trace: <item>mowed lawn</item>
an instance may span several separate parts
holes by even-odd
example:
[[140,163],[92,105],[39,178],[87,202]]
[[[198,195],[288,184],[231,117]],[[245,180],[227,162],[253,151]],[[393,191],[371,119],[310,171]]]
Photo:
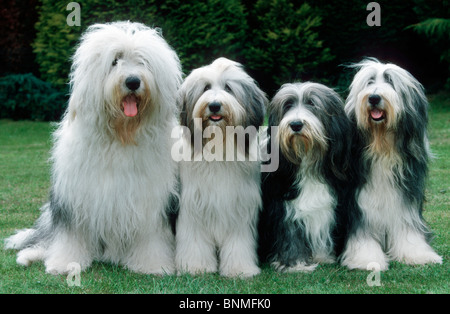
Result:
[[[96,263],[79,277],[80,286],[70,286],[67,281],[67,276],[53,276],[45,273],[44,263],[36,263],[26,268],[15,263],[16,251],[5,251],[2,244],[0,250],[0,293],[270,293],[276,294],[293,293],[449,293],[450,271],[450,223],[450,102],[448,93],[429,96],[431,105],[429,134],[435,158],[430,165],[430,171],[426,194],[427,199],[424,215],[435,234],[432,245],[444,259],[443,265],[409,266],[394,262],[390,266],[389,270],[380,274],[379,285],[368,285],[367,280],[370,271],[350,271],[338,265],[321,265],[312,273],[281,274],[274,272],[268,265],[263,265],[261,274],[251,279],[225,279],[216,274],[196,276],[187,275],[162,277],[132,273],[119,266],[100,263]],[[18,229],[30,227],[39,215],[39,208],[47,200],[50,184],[50,166],[48,161],[51,144],[52,124],[39,122],[0,120],[0,237],[1,241]]]

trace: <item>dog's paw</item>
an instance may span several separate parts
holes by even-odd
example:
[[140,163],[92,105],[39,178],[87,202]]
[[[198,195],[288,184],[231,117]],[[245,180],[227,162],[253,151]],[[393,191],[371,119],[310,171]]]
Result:
[[279,262],[274,262],[271,264],[277,271],[282,272],[292,273],[295,272],[311,272],[315,270],[315,268],[319,265],[316,263],[312,264],[304,262],[298,262],[294,265],[290,266],[288,266]]
[[45,254],[45,250],[43,248],[37,247],[32,247],[21,250],[17,255],[17,257],[16,262],[21,265],[25,266],[29,266],[32,263],[39,260],[43,260]]
[[246,265],[248,266],[234,267],[227,267],[220,270],[220,275],[227,277],[249,278],[250,278],[259,274],[260,274],[260,269],[255,265]]
[[400,262],[403,262],[410,265],[414,265],[435,264],[442,264],[443,260],[441,256],[440,256],[436,253],[434,251],[430,250],[431,251],[421,252],[413,252],[415,253],[403,258]]

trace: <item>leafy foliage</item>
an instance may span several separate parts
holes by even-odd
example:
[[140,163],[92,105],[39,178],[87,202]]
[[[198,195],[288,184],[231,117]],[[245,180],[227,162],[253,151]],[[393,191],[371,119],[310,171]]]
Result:
[[[324,0],[305,1],[283,0],[259,0],[254,2],[239,0],[149,0],[144,2],[136,0],[77,0],[81,7],[81,26],[70,26],[65,22],[69,13],[66,0],[25,0],[21,2],[6,0],[6,6],[1,9],[3,19],[0,24],[3,36],[0,40],[1,74],[39,72],[41,79],[50,83],[55,88],[66,93],[71,60],[81,34],[90,24],[126,20],[134,21],[161,28],[164,36],[180,57],[185,75],[197,67],[207,64],[219,56],[224,56],[242,63],[270,96],[283,82],[313,80],[337,87],[345,92],[350,82],[352,73],[340,65],[358,61],[367,56],[373,56],[385,61],[396,63],[410,71],[427,87],[441,88],[446,79],[450,89],[450,74],[449,23],[449,0],[414,0],[407,4],[402,0],[393,0],[380,3],[382,27],[370,27],[366,25],[367,3],[359,0],[336,1]],[[34,32],[32,26],[37,19]],[[31,46],[35,56],[31,55]]]
[[438,18],[430,18],[420,23],[411,26],[415,29],[415,30],[426,35],[428,37],[435,37],[438,39],[443,39],[450,40],[450,19]]
[[[449,46],[450,38],[450,19],[440,18],[429,18],[422,22],[410,26],[407,28],[413,28],[417,32],[426,36],[435,47],[440,47],[441,52],[440,57],[441,62],[446,63],[449,69],[448,73],[450,73],[450,44]],[[446,89],[450,90],[450,78],[447,78]]]
[[173,46],[179,55],[185,73],[188,74],[191,70],[209,63],[218,57],[222,56],[237,60],[241,59],[242,51],[246,40],[248,29],[244,7],[239,0],[215,0],[197,1],[167,0],[159,7],[158,14],[164,17],[162,23],[164,34],[166,38]]
[[252,33],[245,51],[247,64],[248,67],[260,72],[268,80],[262,83],[270,89],[290,81],[318,78],[316,70],[318,66],[329,61],[333,58],[329,48],[325,47],[317,31],[317,27],[321,25],[321,18],[316,10],[307,3],[299,5],[292,1],[284,0],[259,0],[253,9],[252,15],[257,17],[252,29]]
[[103,1],[98,0],[78,1],[81,6],[81,27],[67,25],[67,16],[71,11],[66,11],[68,1],[64,0],[42,0],[42,4],[40,7],[40,13],[39,20],[36,24],[37,35],[33,45],[42,78],[60,88],[64,88],[68,80],[68,76],[70,71],[71,57],[75,51],[78,40],[82,32],[90,25],[96,23],[103,23],[121,20],[126,20],[139,21],[150,25],[154,24],[154,6],[148,4],[141,1],[132,0],[126,1],[113,0]]
[[37,37],[33,45],[40,68],[41,75],[46,80],[62,87],[66,83],[70,68],[70,57],[74,53],[78,39],[83,31],[91,24],[111,22],[121,20],[129,20],[135,22],[141,22],[150,26],[162,28],[164,35],[170,44],[174,46],[179,54],[184,68],[189,70],[202,65],[208,60],[221,56],[227,56],[231,58],[237,58],[246,35],[245,18],[243,8],[238,0],[213,0],[188,2],[177,0],[170,0],[166,1],[154,0],[144,2],[133,0],[124,1],[112,0],[105,1],[95,0],[79,1],[81,8],[81,26],[68,26],[66,22],[66,16],[71,12],[66,10],[67,1],[63,0],[54,1],[43,0],[39,20],[36,25]]
[[55,89],[48,83],[41,80],[30,74],[14,74],[0,78],[0,118],[11,118],[17,120],[26,119],[52,121],[59,120],[66,107],[67,99],[63,93]]
[[[316,67],[332,58],[330,51],[323,44],[316,30],[321,21],[318,11],[306,3],[298,6],[287,0],[260,0],[250,12],[239,0],[215,0],[195,1],[169,0],[165,1],[153,0],[144,4],[136,0],[122,1],[110,1],[89,0],[81,1],[81,27],[67,26],[65,18],[70,11],[66,11],[66,1],[57,1],[43,0],[39,21],[36,25],[37,37],[33,45],[42,77],[58,86],[62,86],[66,83],[70,67],[70,57],[73,53],[80,34],[91,24],[125,19],[142,22],[153,27],[161,27],[165,37],[178,53],[186,74],[195,68],[209,63],[217,57],[224,56],[241,62],[254,71],[259,72],[273,85],[295,78],[314,77]],[[247,20],[256,17],[256,21],[250,30]]]

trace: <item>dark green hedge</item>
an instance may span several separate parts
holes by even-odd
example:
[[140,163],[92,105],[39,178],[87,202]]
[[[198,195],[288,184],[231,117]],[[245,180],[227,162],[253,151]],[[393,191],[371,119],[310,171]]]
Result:
[[330,50],[322,40],[316,28],[322,23],[318,11],[306,3],[294,5],[295,1],[281,0],[260,0],[250,4],[240,0],[208,0],[202,1],[162,0],[138,1],[134,0],[114,1],[87,0],[78,2],[81,6],[81,26],[68,26],[65,19],[70,11],[66,10],[67,0],[43,0],[40,9],[39,21],[36,25],[37,36],[33,45],[42,78],[58,86],[63,86],[67,83],[70,66],[70,57],[73,53],[80,35],[90,24],[124,20],[141,22],[151,26],[161,28],[164,36],[169,43],[178,53],[182,63],[184,74],[188,74],[192,69],[209,63],[217,57],[224,56],[242,62],[250,72],[260,75],[262,88],[271,90],[292,79],[314,78],[316,66],[333,59]]
[[249,13],[254,17],[250,34],[245,47],[244,53],[247,67],[258,72],[258,77],[264,78],[263,85],[277,88],[283,83],[295,81],[324,78],[324,73],[316,73],[320,65],[328,63],[333,57],[329,49],[321,39],[318,29],[322,20],[317,9],[312,8],[308,3],[303,3],[287,0],[259,0]]
[[33,120],[56,121],[60,119],[66,108],[68,99],[64,93],[56,89],[49,83],[43,81],[30,74],[16,74],[5,76],[0,78],[0,118],[10,118],[16,120],[29,119]]
[[[368,12],[366,8],[368,1],[352,0],[341,1],[319,0],[260,0],[254,1],[232,0],[77,0],[81,7],[81,26],[67,26],[67,0],[39,0],[40,5],[35,10],[39,16],[35,28],[36,35],[32,45],[36,60],[26,59],[30,63],[37,64],[40,78],[48,83],[43,82],[27,74],[1,78],[1,89],[0,118],[56,120],[63,111],[72,57],[81,34],[90,24],[127,20],[141,22],[149,26],[161,28],[165,38],[178,53],[185,75],[197,67],[207,64],[219,56],[224,56],[242,63],[269,96],[273,95],[280,85],[287,82],[313,80],[336,87],[344,95],[351,80],[352,72],[340,65],[359,61],[366,56],[373,56],[383,60],[396,63],[410,71],[427,87],[443,88],[442,82],[449,81],[448,19],[449,7],[444,1],[413,0],[409,2],[394,0],[382,2],[382,27],[368,27],[365,22]],[[438,17],[446,18],[446,27],[439,38],[434,32],[425,31],[424,35],[416,33],[426,21],[444,21]],[[10,51],[17,51],[18,44],[10,44],[15,26],[10,26],[6,43],[0,44],[0,56],[14,56]],[[11,25],[15,12],[10,8],[11,14],[7,15],[4,25]],[[10,6],[23,10],[28,5]],[[23,72],[32,70],[34,67],[24,67]],[[27,0],[30,5],[34,5],[33,0]]]

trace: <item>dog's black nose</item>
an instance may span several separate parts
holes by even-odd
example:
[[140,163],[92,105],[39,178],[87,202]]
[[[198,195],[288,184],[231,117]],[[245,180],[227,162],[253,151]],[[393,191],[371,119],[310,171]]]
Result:
[[378,105],[380,103],[381,99],[381,97],[379,95],[375,94],[371,94],[368,99],[369,103],[372,105]]
[[291,129],[295,132],[299,132],[302,128],[303,127],[303,123],[300,121],[294,121],[290,123],[290,125]]
[[213,102],[208,105],[210,111],[214,113],[215,113],[219,112],[221,108],[221,104],[217,102]]
[[130,76],[125,80],[125,84],[130,90],[135,91],[140,87],[140,80],[139,78],[134,76]]

